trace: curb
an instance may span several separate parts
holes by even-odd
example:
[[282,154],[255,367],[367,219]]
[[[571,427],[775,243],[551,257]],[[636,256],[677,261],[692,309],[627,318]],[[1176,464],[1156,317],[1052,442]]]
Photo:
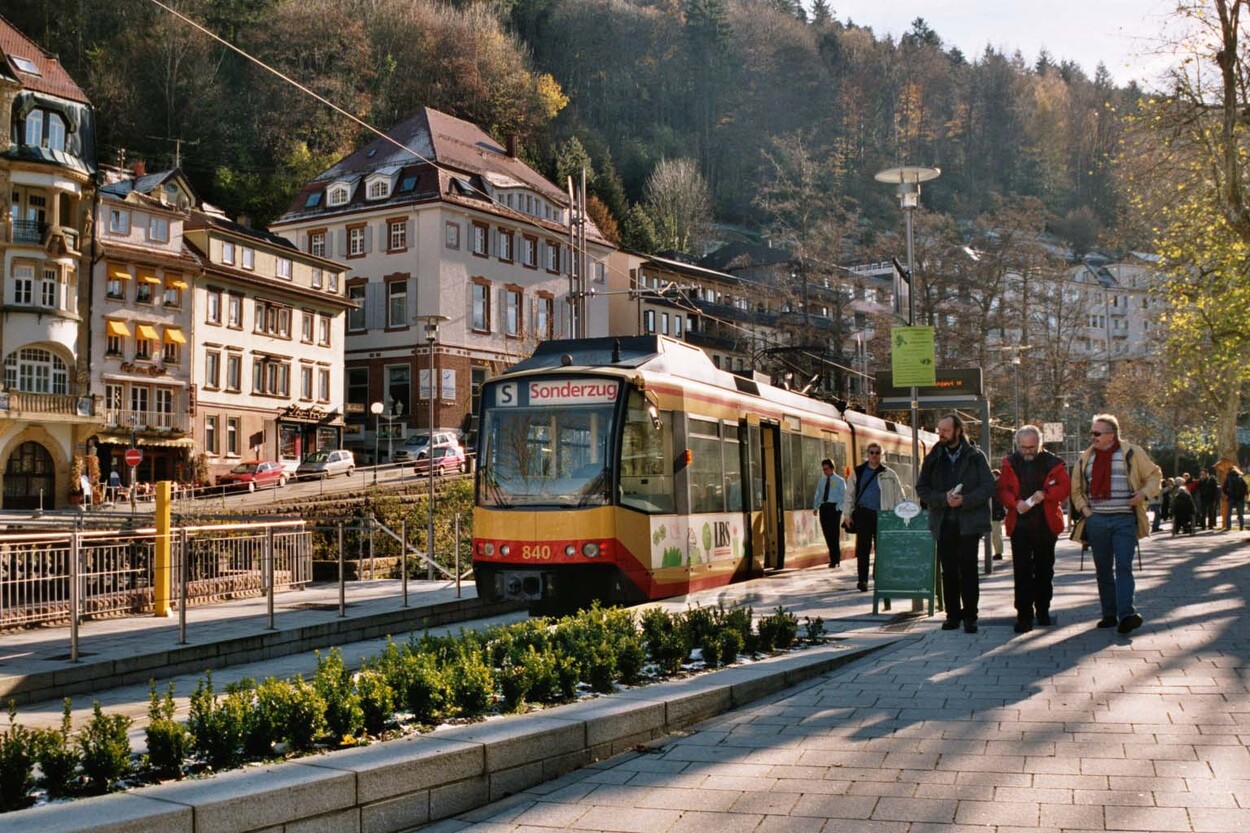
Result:
[[282,657],[315,649],[378,638],[421,628],[433,627],[523,610],[525,605],[510,603],[486,603],[473,597],[420,607],[403,608],[281,629],[197,644],[173,645],[167,649],[72,664],[66,662],[48,670],[24,675],[0,675],[0,702],[12,700],[19,705],[57,699],[70,695],[147,682],[157,672],[163,676],[171,676]]
[[158,829],[165,833],[318,833],[394,833],[468,811],[793,686],[899,642],[921,638],[914,634],[861,635],[804,651],[519,716],[454,727],[289,762],[247,767],[208,779],[166,783],[137,791],[44,806],[0,816],[6,833],[136,833]]

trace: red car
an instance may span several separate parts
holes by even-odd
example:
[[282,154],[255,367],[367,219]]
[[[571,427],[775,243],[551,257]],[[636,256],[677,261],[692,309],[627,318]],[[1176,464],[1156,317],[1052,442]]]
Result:
[[229,472],[216,478],[217,486],[238,488],[253,492],[261,488],[277,488],[286,485],[287,475],[281,463],[269,461],[258,461],[239,464]]
[[[466,458],[464,450],[458,446],[436,446],[434,450],[434,473],[441,475],[449,471],[458,472],[465,472],[467,468]],[[419,473],[429,473],[430,465],[427,457],[423,456],[415,460],[414,470]]]

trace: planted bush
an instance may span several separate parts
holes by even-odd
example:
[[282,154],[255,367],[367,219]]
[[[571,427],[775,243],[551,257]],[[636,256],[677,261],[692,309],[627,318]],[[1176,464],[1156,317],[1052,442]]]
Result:
[[370,734],[376,736],[381,734],[391,720],[396,707],[396,700],[394,691],[384,674],[377,669],[364,669],[356,676],[355,684],[360,700],[365,730]]
[[683,616],[670,614],[659,608],[650,608],[642,615],[642,629],[648,652],[664,674],[673,674],[680,670],[681,665],[688,660],[693,644],[690,633]]
[[174,683],[170,682],[165,697],[158,697],[154,679],[150,684],[149,720],[145,732],[149,764],[161,777],[181,777],[183,761],[190,749],[190,736],[186,727],[175,720]]
[[721,665],[729,665],[737,661],[739,654],[743,651],[744,647],[742,636],[736,629],[726,628],[721,631],[719,642],[720,652],[719,661]]
[[459,714],[464,717],[476,717],[486,711],[493,699],[495,687],[495,676],[491,667],[486,661],[481,648],[471,645],[465,645],[461,650],[456,660],[450,669],[450,683],[452,700]]
[[343,663],[341,650],[333,647],[324,658],[317,652],[317,669],[312,683],[325,704],[325,722],[329,733],[340,743],[351,742],[365,727],[365,718],[360,695]]
[[249,704],[235,691],[219,699],[214,693],[211,672],[206,672],[205,678],[200,680],[191,698],[188,725],[193,741],[193,747],[212,769],[221,769],[237,765],[242,760],[242,750]]
[[67,796],[77,786],[78,772],[82,758],[81,750],[72,742],[72,702],[70,698],[64,698],[62,706],[62,721],[59,729],[48,729],[38,733],[36,755],[42,777],[40,782],[51,797]]
[[760,618],[758,625],[759,650],[766,651],[774,649],[784,650],[793,645],[797,636],[799,627],[797,618],[780,606],[772,614]]
[[815,618],[807,617],[804,618],[804,627],[807,641],[811,643],[822,641],[826,632],[824,619],[819,616]]
[[78,744],[82,754],[82,769],[90,787],[96,792],[107,792],[113,784],[126,775],[130,768],[131,747],[127,733],[132,721],[130,717],[119,714],[105,715],[97,699],[93,706],[93,716],[79,734]]
[[510,712],[519,712],[524,705],[531,686],[531,680],[528,669],[523,661],[514,660],[510,657],[506,657],[498,675],[503,706],[504,710]]
[[713,631],[703,633],[701,639],[697,642],[704,663],[707,668],[716,668],[721,662],[722,641],[720,633]]
[[34,782],[33,771],[35,760],[35,736],[16,722],[16,706],[10,700],[9,715],[9,726],[0,736],[0,809],[7,810],[18,809],[29,804],[29,794]]

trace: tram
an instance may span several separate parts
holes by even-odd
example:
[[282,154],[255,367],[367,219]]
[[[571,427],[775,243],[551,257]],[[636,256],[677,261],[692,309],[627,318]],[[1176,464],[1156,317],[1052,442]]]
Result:
[[[764,379],[721,371],[697,348],[661,335],[553,341],[482,387],[476,476],[473,554],[475,579],[480,599],[528,601],[532,609],[562,609],[598,600],[611,604],[629,604],[688,593],[788,567],[799,568],[827,563],[827,549],[811,505],[823,458],[831,458],[840,474],[864,458],[865,445],[875,440],[906,487],[913,483],[910,429],[770,385]],[[853,539],[843,535],[843,558],[853,556]],[[922,431],[920,443],[926,450],[938,438]]]

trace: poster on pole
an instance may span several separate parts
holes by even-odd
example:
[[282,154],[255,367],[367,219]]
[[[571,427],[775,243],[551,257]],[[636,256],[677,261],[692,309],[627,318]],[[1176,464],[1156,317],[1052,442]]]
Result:
[[897,387],[936,385],[935,339],[933,326],[901,326],[891,329],[891,349],[893,384]]

